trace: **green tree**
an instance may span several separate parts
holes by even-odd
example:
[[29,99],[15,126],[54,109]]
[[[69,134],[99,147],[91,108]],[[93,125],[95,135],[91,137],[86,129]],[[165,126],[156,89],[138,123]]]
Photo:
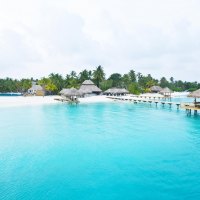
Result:
[[54,84],[50,78],[47,78],[43,77],[42,79],[38,81],[38,84],[42,86],[47,92],[47,93],[52,94],[57,94],[58,93],[58,89],[55,84]]
[[160,80],[160,85],[162,88],[170,86],[169,85],[169,83],[165,77],[162,77]]
[[56,74],[52,73],[49,75],[49,79],[51,80],[51,83],[55,85],[57,89],[56,92],[57,92],[61,91],[64,86],[64,80],[62,76],[63,75],[61,75],[57,73]]
[[136,75],[134,70],[130,70],[128,74],[129,75],[132,82],[136,82]]
[[174,83],[174,78],[172,76],[170,79],[171,83]]
[[138,84],[139,83],[131,83],[128,87],[128,91],[133,94],[136,94],[137,95],[141,93],[141,90]]
[[91,75],[92,75],[91,71],[87,71],[86,69],[82,71],[79,73],[79,82],[81,83],[85,81],[86,80],[87,80],[91,79]]
[[130,74],[124,74],[122,78],[122,87],[126,88],[127,89],[129,85],[132,81],[129,75]]
[[100,87],[102,90],[103,91],[104,91],[112,87],[112,85],[113,81],[111,80],[105,80],[100,83]]
[[122,75],[118,73],[115,73],[111,74],[109,78],[108,79],[108,80],[112,80],[112,87],[122,87]]
[[21,92],[26,92],[32,85],[32,80],[28,79],[21,79],[20,84],[20,88]]
[[104,79],[105,81],[105,73],[102,67],[101,66],[100,64],[96,69],[96,70],[93,71],[93,80],[99,88],[100,84],[100,81],[101,83]]

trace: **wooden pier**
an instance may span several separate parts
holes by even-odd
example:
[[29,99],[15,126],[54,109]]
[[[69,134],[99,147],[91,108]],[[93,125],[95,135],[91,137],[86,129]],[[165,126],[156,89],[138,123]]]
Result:
[[193,105],[189,105],[185,104],[184,106],[184,103],[181,107],[181,108],[186,110],[187,115],[191,115],[193,110],[195,116],[196,115],[198,114],[198,111],[200,111],[200,107],[196,107]]
[[120,97],[112,96],[114,97],[108,96],[110,97],[106,97],[114,100],[127,101],[134,102],[135,104],[140,103],[148,103],[150,104],[155,103],[157,107],[159,103],[160,104],[164,107],[165,105],[169,105],[170,109],[172,106],[172,105],[176,105],[177,109],[179,109],[181,105],[182,104],[178,102],[174,102],[162,101],[159,99],[160,100],[155,100],[155,97],[154,100],[145,98],[138,98],[132,97],[134,98],[128,97]]
[[150,105],[154,102],[157,108],[158,104],[162,105],[163,108],[165,105],[169,105],[170,108],[172,108],[172,106],[176,106],[177,109],[185,109],[188,116],[192,114],[192,111],[194,111],[194,115],[197,115],[200,110],[200,107],[195,106],[194,103],[188,103],[172,102],[170,101],[156,100],[154,97],[153,101],[150,97],[148,100],[145,96],[145,98],[133,97],[122,97],[110,96],[106,98],[109,98],[115,100],[125,101],[134,102],[134,104],[141,103],[149,103]]
[[78,99],[74,99],[62,98],[56,98],[53,100],[59,101],[65,103],[72,104],[76,104],[76,106],[79,102]]

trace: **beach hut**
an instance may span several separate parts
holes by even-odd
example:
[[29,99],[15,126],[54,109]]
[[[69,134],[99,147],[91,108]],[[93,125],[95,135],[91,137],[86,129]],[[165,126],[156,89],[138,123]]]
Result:
[[66,88],[64,88],[58,93],[62,95],[63,95],[69,91],[71,89],[67,88],[69,89]]
[[200,98],[200,89],[197,90],[189,94],[188,97],[193,97],[194,99],[195,108],[196,107],[200,107],[200,102],[197,102],[197,98]]
[[28,89],[28,94],[31,95],[40,96],[44,96],[45,95],[45,91],[43,87],[39,85],[35,84],[33,84],[31,88]]
[[158,92],[166,97],[171,97],[171,94],[174,92],[167,87],[166,87],[160,91],[161,92]]
[[102,90],[95,85],[91,80],[85,80],[82,84],[79,90],[80,92],[84,94],[84,96],[92,96],[99,95],[101,94]]
[[125,88],[118,88],[114,87],[112,88],[111,88],[105,91],[104,94],[107,95],[111,95],[112,97],[112,95],[116,96],[125,95],[129,93]]
[[150,89],[151,92],[154,93],[158,93],[163,89],[159,86],[152,86]]
[[60,91],[60,94],[65,97],[69,99],[70,100],[74,101],[78,99],[76,98],[83,96],[83,93],[80,91],[74,88],[69,88],[71,89],[64,89]]

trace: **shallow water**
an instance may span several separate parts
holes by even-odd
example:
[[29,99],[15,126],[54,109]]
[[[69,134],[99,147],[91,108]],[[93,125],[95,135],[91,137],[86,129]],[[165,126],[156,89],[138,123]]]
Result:
[[143,104],[123,103],[106,103],[102,104],[87,104],[75,106],[60,105],[38,106],[11,108],[0,108],[0,125],[0,199],[5,200],[19,199],[23,200],[30,199],[45,200],[64,199],[75,200],[79,199],[84,200],[113,200],[130,199],[153,200],[157,199],[168,200],[186,200],[200,199],[200,116],[187,116],[185,111],[177,111],[175,107],[171,109],[167,107]]

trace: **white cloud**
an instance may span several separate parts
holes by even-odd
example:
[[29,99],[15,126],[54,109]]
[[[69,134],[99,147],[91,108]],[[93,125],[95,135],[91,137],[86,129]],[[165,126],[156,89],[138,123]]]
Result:
[[47,75],[52,72],[58,72],[64,75],[72,70],[80,71],[85,68],[92,69],[100,64],[104,67],[105,71],[109,74],[117,71],[125,73],[132,68],[145,74],[150,73],[158,78],[162,76],[173,76],[178,79],[195,80],[200,81],[200,60],[199,56],[200,50],[200,42],[199,38],[200,32],[200,14],[199,12],[200,4],[198,0],[154,0],[150,1],[146,0],[142,0],[138,1],[134,0],[83,0],[85,1],[77,0],[10,0],[5,1],[0,0],[0,76],[23,77],[23,76],[36,77]]

